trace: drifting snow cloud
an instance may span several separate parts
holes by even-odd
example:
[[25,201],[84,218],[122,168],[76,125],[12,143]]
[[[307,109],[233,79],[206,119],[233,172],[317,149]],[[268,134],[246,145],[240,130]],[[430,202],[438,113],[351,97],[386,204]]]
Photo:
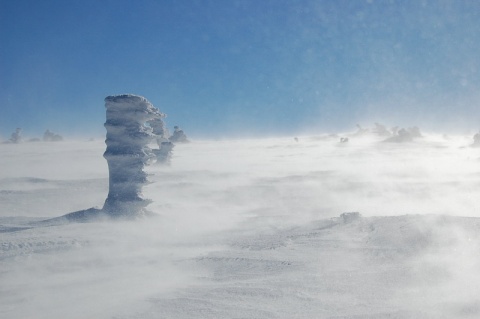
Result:
[[[153,202],[146,208],[157,214],[158,218],[128,222],[74,224],[36,228],[35,220],[102,205],[108,190],[106,162],[102,157],[104,142],[81,142],[2,145],[1,167],[7,167],[0,174],[0,223],[3,233],[0,259],[1,295],[0,314],[12,318],[79,318],[90,317],[103,318],[206,317],[282,317],[300,313],[307,317],[394,315],[406,317],[421,313],[426,316],[475,317],[480,313],[478,294],[478,219],[462,217],[477,215],[478,150],[468,147],[472,136],[451,138],[429,135],[411,144],[380,143],[377,137],[351,137],[348,143],[340,143],[337,136],[304,137],[284,139],[201,141],[178,145],[170,167],[152,165],[147,169],[151,183],[144,187],[144,196]],[[347,222],[337,216],[343,213],[359,211],[363,217]],[[451,217],[430,216],[426,214],[443,214]]]

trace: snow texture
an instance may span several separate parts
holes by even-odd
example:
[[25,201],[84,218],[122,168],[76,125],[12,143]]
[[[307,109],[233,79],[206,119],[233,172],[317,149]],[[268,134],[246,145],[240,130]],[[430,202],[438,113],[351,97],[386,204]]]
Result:
[[71,224],[60,220],[44,222],[46,218],[102,204],[109,188],[107,163],[101,156],[105,147],[102,141],[57,143],[0,144],[0,177],[0,318],[19,319],[97,318],[101,319],[198,318],[446,318],[471,319],[480,317],[480,219],[478,215],[479,149],[470,147],[472,136],[444,136],[427,134],[411,143],[382,143],[385,137],[370,134],[360,137],[349,136],[349,143],[338,143],[338,136],[324,135],[265,139],[200,141],[177,145],[171,166],[149,166],[144,168],[152,183],[143,186],[143,193],[153,201],[148,207],[156,216],[128,221],[122,219]]

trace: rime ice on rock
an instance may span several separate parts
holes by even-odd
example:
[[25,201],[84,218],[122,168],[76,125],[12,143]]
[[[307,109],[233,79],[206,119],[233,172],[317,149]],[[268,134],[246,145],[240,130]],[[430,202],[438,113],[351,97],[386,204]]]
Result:
[[[156,138],[165,137],[159,132],[160,125],[164,130],[164,134],[168,134],[162,120],[165,116],[148,101],[144,97],[133,95],[118,95],[105,97],[106,121],[104,125],[107,131],[105,142],[107,146],[104,156],[108,163],[109,175],[109,193],[102,209],[91,208],[74,212],[58,217],[38,222],[43,224],[54,225],[72,221],[79,222],[85,222],[97,220],[102,220],[107,217],[113,217],[132,218],[143,215],[148,212],[144,208],[151,202],[142,197],[142,188],[147,182],[147,175],[143,168],[152,161],[155,156],[148,145]],[[157,137],[154,133],[160,134]]]
[[189,142],[186,135],[183,130],[182,130],[177,126],[175,126],[173,135],[170,137],[170,141],[174,143],[187,143]]
[[412,136],[414,138],[419,138],[423,137],[423,136],[420,131],[419,127],[415,126],[414,127],[410,127],[408,130],[408,131]]
[[366,134],[370,130],[362,128],[359,124],[356,124],[357,130],[357,132],[353,135],[356,136],[362,136]]
[[153,133],[156,137],[156,140],[159,148],[152,150],[156,157],[157,163],[162,164],[169,164],[171,159],[173,148],[174,147],[173,143],[169,141],[168,136],[168,131],[165,124],[163,120],[166,116],[164,113],[162,116],[156,118],[149,122],[149,125],[152,127]]
[[480,147],[480,132],[478,133],[476,133],[473,137],[474,142],[473,143],[471,146],[472,147]]
[[63,139],[64,138],[60,135],[52,132],[48,129],[44,132],[43,139],[43,141],[62,141]]
[[154,149],[152,150],[156,157],[157,163],[160,164],[170,164],[171,159],[174,146],[175,145],[171,142],[167,141],[168,142],[163,142],[159,143],[159,149]]
[[345,224],[350,223],[361,218],[361,214],[358,212],[344,212],[346,213],[342,213],[340,216]]
[[148,122],[148,123],[152,129],[152,133],[156,136],[157,142],[158,143],[160,143],[164,141],[168,141],[168,134],[169,136],[168,130],[163,119],[166,117],[166,114],[158,112],[161,114],[157,117]]
[[9,141],[11,143],[20,143],[22,142],[22,138],[21,133],[22,135],[22,129],[20,128],[16,128],[15,132],[12,133],[10,138]]
[[380,136],[390,136],[392,135],[390,131],[383,125],[378,123],[374,123],[375,125],[374,133],[375,133]]
[[416,138],[420,138],[423,136],[422,135],[419,128],[417,127],[413,127],[406,129],[403,128],[399,129],[397,128],[399,127],[395,127],[394,134],[392,137],[386,139],[384,142],[392,142],[396,143],[411,142]]
[[145,212],[145,207],[149,204],[148,200],[143,199],[141,191],[143,186],[147,181],[147,175],[144,171],[144,167],[154,156],[148,145],[155,137],[150,126],[145,124],[163,116],[150,102],[143,97],[134,95],[118,95],[105,97],[106,117],[105,127],[107,131],[106,140],[107,148],[103,156],[108,161],[109,175],[109,193],[102,210],[110,215],[131,217]]
[[405,129],[403,128],[399,130],[396,135],[386,139],[386,140],[383,141],[386,142],[401,143],[406,142],[411,142],[413,141],[413,137],[411,133]]

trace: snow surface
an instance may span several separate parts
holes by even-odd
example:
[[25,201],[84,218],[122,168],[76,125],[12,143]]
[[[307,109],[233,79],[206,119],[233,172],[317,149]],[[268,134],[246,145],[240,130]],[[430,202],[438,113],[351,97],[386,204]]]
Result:
[[[102,155],[105,149],[104,141],[13,144],[0,144],[0,318],[480,318],[480,224],[477,195],[480,182],[479,149],[467,147],[472,137],[428,135],[412,143],[381,143],[381,137],[350,138],[348,143],[339,143],[336,136],[313,136],[307,137],[246,140],[196,141],[176,146],[171,166],[151,166],[147,168],[152,183],[144,187],[144,197],[153,200],[147,208],[159,216],[135,221],[101,221],[90,223],[41,223],[46,219],[93,207],[101,207],[108,192],[108,167]],[[343,214],[360,211],[361,216]]]

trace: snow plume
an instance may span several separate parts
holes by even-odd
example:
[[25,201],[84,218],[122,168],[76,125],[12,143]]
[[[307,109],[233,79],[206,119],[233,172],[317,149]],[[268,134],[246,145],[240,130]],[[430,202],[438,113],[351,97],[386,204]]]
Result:
[[154,138],[151,127],[145,124],[150,121],[163,116],[149,101],[142,97],[134,95],[119,95],[115,96],[109,96],[105,99],[106,115],[105,127],[107,131],[106,143],[107,147],[104,156],[108,163],[109,171],[109,193],[102,210],[111,215],[118,216],[135,215],[144,211],[149,202],[142,197],[141,190],[147,179],[147,175],[144,171],[144,167],[155,156],[148,145]]
[[[480,260],[478,256],[480,249],[480,224],[478,218],[438,215],[408,215],[404,216],[382,217],[371,219],[368,240],[369,246],[377,248],[377,253],[370,259],[376,264],[381,260],[385,266],[391,261],[391,266],[396,267],[398,271],[378,273],[377,281],[392,286],[392,281],[402,282],[402,287],[396,287],[389,302],[417,314],[425,314],[419,317],[446,318],[477,318],[480,313],[480,304],[478,283],[480,279]],[[392,251],[387,253],[386,246]]]

